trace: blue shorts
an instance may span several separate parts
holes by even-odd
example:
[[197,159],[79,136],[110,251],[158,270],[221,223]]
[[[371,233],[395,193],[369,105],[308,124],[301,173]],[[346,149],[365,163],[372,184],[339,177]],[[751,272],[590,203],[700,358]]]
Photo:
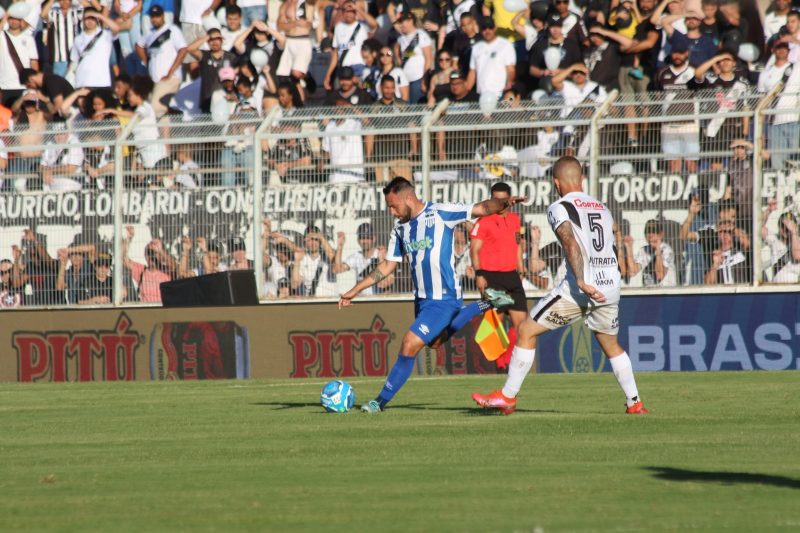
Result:
[[446,329],[461,309],[463,305],[462,300],[441,300],[419,299],[415,301],[415,317],[416,319],[409,329],[413,333],[421,338],[425,344],[429,344],[438,337],[440,333]]

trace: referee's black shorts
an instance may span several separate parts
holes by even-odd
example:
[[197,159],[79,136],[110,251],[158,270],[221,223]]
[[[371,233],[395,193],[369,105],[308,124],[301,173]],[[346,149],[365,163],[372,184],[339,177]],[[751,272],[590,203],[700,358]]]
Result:
[[508,292],[514,301],[513,305],[506,306],[499,308],[499,311],[516,310],[528,312],[528,307],[526,297],[520,276],[516,271],[502,272],[484,271],[483,274],[490,288],[502,290]]

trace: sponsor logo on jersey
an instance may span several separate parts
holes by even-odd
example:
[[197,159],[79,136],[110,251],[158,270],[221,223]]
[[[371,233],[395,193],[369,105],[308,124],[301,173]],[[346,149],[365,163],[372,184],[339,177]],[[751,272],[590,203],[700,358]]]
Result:
[[614,257],[591,257],[589,261],[591,266],[603,268],[604,267],[617,267],[617,259]]
[[426,238],[422,240],[418,240],[404,241],[404,245],[407,251],[411,252],[429,249],[433,248],[433,243],[430,237],[426,237]]
[[595,209],[604,210],[606,206],[602,203],[597,201],[585,201],[577,199],[573,202],[576,207],[584,209]]

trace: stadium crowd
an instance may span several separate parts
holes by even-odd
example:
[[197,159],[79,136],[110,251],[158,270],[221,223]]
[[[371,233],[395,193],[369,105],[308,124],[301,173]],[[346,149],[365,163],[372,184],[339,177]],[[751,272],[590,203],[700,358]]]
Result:
[[[600,104],[613,89],[628,97],[660,102],[665,114],[720,113],[721,120],[667,122],[646,132],[635,104],[620,108],[630,122],[621,128],[620,148],[630,153],[663,152],[666,171],[684,173],[727,170],[732,179],[723,199],[712,203],[702,188],[692,197],[685,222],[673,232],[659,219],[645,226],[646,247],[635,251],[629,228],[618,227],[618,251],[626,279],[643,270],[644,285],[750,282],[752,223],[746,206],[753,204],[751,150],[762,150],[768,166],[779,171],[793,162],[787,153],[800,147],[797,94],[800,90],[800,1],[775,0],[763,14],[736,0],[558,0],[523,3],[506,0],[371,0],[47,0],[29,0],[3,4],[0,45],[0,189],[4,191],[102,189],[111,187],[115,155],[109,147],[82,148],[78,143],[100,140],[95,130],[77,131],[92,124],[119,129],[135,115],[134,149],[126,153],[126,186],[156,188],[247,185],[253,147],[241,141],[169,146],[151,142],[163,134],[164,121],[207,113],[222,135],[248,134],[273,107],[288,119],[308,105],[332,108],[318,126],[326,134],[315,147],[299,134],[300,123],[280,122],[282,137],[264,151],[264,165],[284,183],[337,183],[387,180],[396,175],[411,178],[421,150],[415,134],[360,135],[365,123],[352,109],[389,116],[403,111],[410,104],[433,105],[442,100],[512,108],[527,100],[557,102],[560,119],[570,119],[581,104]],[[98,303],[107,299],[109,254],[79,241],[51,258],[29,230],[8,260],[0,262],[4,294],[33,303],[57,304],[62,293],[69,303]],[[270,296],[330,295],[336,275],[351,269],[361,275],[385,251],[371,228],[359,228],[357,257],[341,258],[343,236],[326,236],[311,227],[297,240],[265,229],[264,254]],[[148,283],[246,265],[243,245],[197,237],[169,251],[157,239],[147,245],[144,266],[123,256],[128,300],[150,301],[157,296]],[[770,248],[768,280],[797,282],[800,253],[794,214],[781,213],[778,235],[763,234]],[[746,118],[725,119],[723,108],[755,105],[751,95],[767,93],[780,82],[785,84],[776,106],[787,111],[767,123],[767,146],[754,148],[752,126]],[[539,156],[578,155],[588,140],[573,128],[545,129],[518,137],[521,145],[536,144]],[[555,274],[556,250],[538,247],[538,228],[524,232],[527,288],[544,287]],[[479,138],[456,148],[449,132],[435,139],[434,158],[473,155],[480,147]],[[714,108],[684,107],[703,91],[711,91]],[[459,266],[468,287],[474,276],[465,253]],[[387,280],[376,291],[393,291],[402,280]],[[686,280],[679,257],[694,257]],[[456,247],[468,248],[467,231],[457,233]],[[763,217],[765,224],[777,204],[770,202]]]

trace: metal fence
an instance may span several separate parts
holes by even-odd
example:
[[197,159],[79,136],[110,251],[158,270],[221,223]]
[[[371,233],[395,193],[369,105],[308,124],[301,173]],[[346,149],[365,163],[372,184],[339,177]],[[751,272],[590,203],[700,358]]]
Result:
[[[0,299],[4,307],[157,303],[159,282],[229,269],[255,269],[261,299],[335,298],[382,260],[393,221],[385,206],[381,189],[396,174],[414,180],[421,196],[432,201],[473,203],[488,198],[492,183],[503,180],[530,200],[520,208],[528,270],[524,285],[533,293],[548,286],[556,274],[559,252],[544,213],[555,197],[549,167],[560,155],[574,155],[585,163],[588,190],[610,206],[616,216],[618,253],[626,285],[661,290],[666,287],[797,283],[800,277],[800,248],[794,257],[800,152],[797,96],[774,91],[770,95],[722,93],[610,95],[603,101],[569,105],[556,97],[486,106],[446,101],[434,108],[401,104],[290,109],[275,108],[266,116],[240,115],[221,123],[206,115],[188,121],[171,115],[158,122],[137,116],[126,122],[73,122],[68,129],[26,127],[1,134],[0,253]],[[475,289],[469,258],[468,223],[456,235],[457,268],[468,291]],[[374,295],[406,296],[411,288],[409,270],[402,268],[370,293]],[[661,281],[654,274],[654,249],[664,250],[672,272]]]

